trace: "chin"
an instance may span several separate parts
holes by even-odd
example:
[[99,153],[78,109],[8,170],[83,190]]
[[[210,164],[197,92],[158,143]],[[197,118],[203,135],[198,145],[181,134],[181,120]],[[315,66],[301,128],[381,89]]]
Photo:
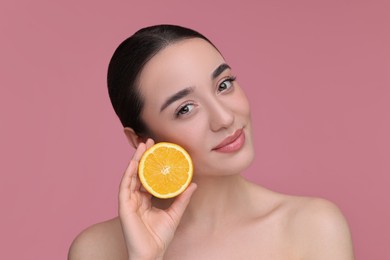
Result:
[[237,174],[241,173],[249,167],[252,163],[254,159],[255,155],[254,148],[252,140],[252,136],[248,135],[248,137],[244,146],[242,150],[237,153],[237,155],[232,158],[231,162],[227,163],[231,168],[230,172]]
[[247,145],[250,147],[243,147],[246,149],[243,149],[241,154],[237,154],[237,157],[226,163],[226,166],[230,166],[227,172],[229,172],[232,174],[239,174],[241,173],[249,167],[252,163],[254,159],[254,150],[252,145]]
[[235,175],[240,174],[250,166],[254,159],[254,151],[253,147],[251,143],[247,143],[242,149],[235,154],[215,154],[209,157],[207,162],[205,162],[195,165],[201,165],[204,167],[195,167],[196,174],[202,175],[223,176]]

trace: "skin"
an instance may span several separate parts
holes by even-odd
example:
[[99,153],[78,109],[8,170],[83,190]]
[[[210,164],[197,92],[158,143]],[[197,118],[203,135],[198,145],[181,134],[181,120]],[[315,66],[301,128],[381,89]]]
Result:
[[[173,44],[162,50],[146,64],[140,75],[139,82],[141,94],[145,102],[141,117],[149,128],[149,140],[139,136],[130,128],[124,129],[129,141],[136,149],[121,182],[119,194],[119,217],[97,224],[83,231],[74,241],[69,252],[69,259],[276,259],[345,260],[354,259],[350,232],[344,217],[336,206],[330,202],[322,199],[291,196],[279,194],[247,181],[239,174],[250,164],[254,157],[249,103],[237,81],[230,81],[233,75],[230,68],[225,68],[217,77],[211,77],[215,69],[226,62],[217,50],[203,39],[187,39]],[[138,163],[145,150],[155,142],[166,141],[180,144],[191,154],[195,167],[193,182],[180,197],[169,200],[156,200],[143,190],[137,176]],[[222,153],[212,149],[238,129],[244,129],[245,142],[241,149],[232,153]],[[165,101],[174,94],[189,87],[191,92],[160,110]]]

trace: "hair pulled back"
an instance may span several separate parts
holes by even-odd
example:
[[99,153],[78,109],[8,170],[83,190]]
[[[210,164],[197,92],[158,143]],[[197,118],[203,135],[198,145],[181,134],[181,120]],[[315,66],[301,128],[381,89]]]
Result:
[[192,38],[200,38],[205,40],[214,46],[205,36],[191,29],[175,25],[157,25],[146,27],[141,29],[121,43],[115,51],[109,63],[107,80],[109,96],[114,109],[123,126],[132,128],[139,136],[148,133],[147,127],[141,119],[141,115],[143,107],[143,101],[139,89],[138,82],[139,76],[143,68],[148,61],[161,50],[170,45],[181,40]]

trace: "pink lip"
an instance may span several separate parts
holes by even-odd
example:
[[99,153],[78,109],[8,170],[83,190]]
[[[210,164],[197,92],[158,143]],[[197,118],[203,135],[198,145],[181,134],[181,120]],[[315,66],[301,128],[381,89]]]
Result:
[[231,135],[226,138],[218,145],[212,149],[212,150],[220,152],[233,152],[239,150],[243,145],[245,141],[245,135],[243,129],[239,129],[236,131]]

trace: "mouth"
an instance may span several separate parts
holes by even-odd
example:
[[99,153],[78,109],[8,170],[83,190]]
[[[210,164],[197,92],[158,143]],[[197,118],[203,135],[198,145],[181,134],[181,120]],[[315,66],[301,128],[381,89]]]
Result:
[[239,150],[243,145],[245,141],[245,134],[242,128],[237,130],[233,133],[233,134],[227,137],[219,144],[212,149],[213,151],[224,152],[233,152]]

